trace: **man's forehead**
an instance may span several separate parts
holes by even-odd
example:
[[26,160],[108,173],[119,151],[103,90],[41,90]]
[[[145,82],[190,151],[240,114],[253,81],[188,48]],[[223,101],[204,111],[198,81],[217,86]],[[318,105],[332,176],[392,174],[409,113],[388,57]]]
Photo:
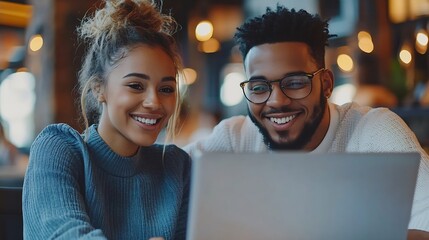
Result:
[[270,43],[254,46],[256,47],[251,48],[247,55],[244,63],[246,70],[250,70],[249,68],[260,66],[265,66],[268,64],[276,64],[274,63],[285,65],[307,66],[309,64],[314,62],[314,60],[310,53],[310,49],[308,45],[304,43],[300,42],[282,42],[280,43]]

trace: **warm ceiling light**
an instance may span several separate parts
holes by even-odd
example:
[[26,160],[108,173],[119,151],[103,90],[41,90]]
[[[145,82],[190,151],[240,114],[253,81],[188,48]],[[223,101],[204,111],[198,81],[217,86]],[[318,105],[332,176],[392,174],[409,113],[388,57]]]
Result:
[[366,39],[359,40],[358,45],[358,46],[363,52],[367,53],[371,53],[374,49],[374,45],[371,39],[365,38]]
[[209,21],[202,21],[196,26],[195,31],[195,35],[197,40],[200,41],[206,41],[210,39],[213,35],[213,26],[211,22]]
[[417,52],[421,54],[425,54],[427,52],[428,44],[429,39],[426,31],[422,29],[418,31],[416,35],[416,40],[415,47]]
[[194,69],[190,68],[184,68],[183,71],[184,78],[183,81],[185,85],[190,85],[194,83],[196,81],[197,77],[197,73]]
[[340,69],[345,72],[350,72],[353,68],[353,61],[351,57],[349,55],[345,54],[340,54],[337,58],[337,63]]
[[32,13],[32,6],[27,4],[23,4],[4,1],[0,1],[0,25],[10,26],[15,27],[20,27],[24,28],[27,27],[27,26],[30,21]]
[[416,40],[420,45],[427,45],[428,43],[428,36],[426,32],[422,31],[421,31],[417,33]]
[[31,38],[29,43],[29,47],[31,51],[35,52],[41,49],[43,45],[43,39],[41,35],[40,34],[36,34]]
[[199,45],[199,49],[201,52],[208,53],[212,53],[217,52],[220,48],[220,44],[218,40],[214,38],[212,38],[208,40],[200,43]]
[[367,32],[365,31],[360,31],[358,34],[358,40],[367,39],[372,39],[371,35]]
[[402,62],[406,64],[409,64],[412,60],[412,55],[409,50],[405,49],[402,49],[399,54],[399,57],[401,61]]
[[408,8],[407,3],[406,1],[390,0],[389,0],[387,5],[388,5],[389,16],[391,21],[394,23],[397,23],[405,21],[407,18],[407,10]]
[[421,54],[425,54],[427,50],[428,46],[428,45],[429,40],[427,32],[423,29],[420,29],[416,34],[416,40],[415,47],[417,52]]
[[364,31],[360,31],[358,34],[358,46],[363,52],[367,53],[371,53],[374,49],[374,44],[373,44],[371,35],[368,32]]

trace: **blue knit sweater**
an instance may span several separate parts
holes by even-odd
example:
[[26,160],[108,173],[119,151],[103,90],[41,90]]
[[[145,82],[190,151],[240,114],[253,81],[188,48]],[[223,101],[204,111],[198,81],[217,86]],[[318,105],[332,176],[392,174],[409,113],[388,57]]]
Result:
[[90,135],[86,141],[77,131],[65,124],[55,124],[47,127],[38,136],[31,147],[29,164],[24,181],[23,196],[24,238],[29,239],[148,239],[152,237],[163,237],[167,239],[185,239],[190,177],[190,158],[185,152],[173,145],[167,145],[163,159],[163,145],[155,145],[148,147],[142,147],[134,157],[122,157],[112,151],[99,135],[94,124],[88,129]]

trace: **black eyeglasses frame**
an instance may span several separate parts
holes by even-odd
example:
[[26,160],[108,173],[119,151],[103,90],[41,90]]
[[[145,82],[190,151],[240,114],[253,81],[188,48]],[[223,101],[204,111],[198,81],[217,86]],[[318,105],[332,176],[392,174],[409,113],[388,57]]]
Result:
[[277,82],[281,83],[280,82],[289,77],[298,76],[305,76],[309,78],[310,82],[310,91],[305,96],[297,98],[291,97],[286,94],[283,90],[284,89],[281,90],[284,95],[294,100],[299,100],[305,98],[311,94],[312,90],[312,79],[319,73],[326,70],[324,67],[321,68],[312,73],[301,73],[303,72],[289,74],[280,79],[272,80],[267,80],[263,79],[259,80],[262,81],[266,83],[269,87],[269,94],[265,101],[259,102],[255,102],[250,100],[247,96],[244,88],[247,83],[252,82],[252,80],[250,80],[244,81],[240,83],[240,86],[246,99],[250,102],[256,104],[262,104],[268,101],[270,97],[273,90],[273,88],[272,84]]

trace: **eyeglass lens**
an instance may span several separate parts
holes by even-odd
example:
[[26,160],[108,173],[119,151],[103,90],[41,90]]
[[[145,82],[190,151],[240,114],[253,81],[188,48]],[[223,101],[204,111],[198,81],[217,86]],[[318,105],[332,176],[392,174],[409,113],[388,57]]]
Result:
[[257,103],[262,103],[268,100],[269,96],[270,97],[273,86],[271,85],[275,82],[280,82],[280,87],[283,93],[290,98],[295,99],[305,98],[311,91],[311,78],[306,75],[297,75],[293,76],[286,77],[282,79],[269,82],[265,80],[252,80],[243,84],[243,91],[245,96],[250,102]]

